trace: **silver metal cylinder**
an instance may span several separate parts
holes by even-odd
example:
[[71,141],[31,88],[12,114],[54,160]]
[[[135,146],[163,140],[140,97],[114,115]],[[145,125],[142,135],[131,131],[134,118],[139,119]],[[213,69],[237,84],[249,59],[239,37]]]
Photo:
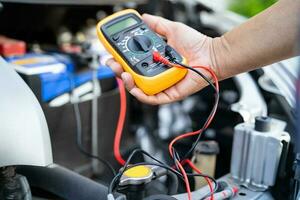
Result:
[[254,191],[262,191],[275,184],[276,177],[281,155],[284,149],[290,141],[290,135],[283,131],[285,126],[285,122],[269,118],[263,118],[257,118],[255,125],[251,123],[243,123],[236,126],[235,128],[233,145],[231,163],[231,176],[241,184]]

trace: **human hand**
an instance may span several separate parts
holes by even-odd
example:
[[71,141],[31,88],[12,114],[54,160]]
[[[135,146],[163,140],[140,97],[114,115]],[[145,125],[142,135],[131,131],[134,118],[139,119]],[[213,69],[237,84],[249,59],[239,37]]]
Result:
[[[212,47],[213,39],[204,35],[193,29],[181,23],[173,22],[163,18],[146,14],[143,14],[143,19],[153,31],[167,38],[168,44],[178,51],[183,56],[186,58],[190,66],[209,66],[213,71],[217,71],[213,65],[214,61]],[[155,95],[148,96],[139,88],[135,84],[132,76],[128,73],[123,71],[122,66],[112,58],[107,61],[107,63],[117,75],[121,77],[128,91],[139,100],[145,103],[155,105],[169,103],[180,100],[204,88],[207,84],[205,80],[199,77],[196,73],[189,70],[184,78],[174,85],[167,89]],[[202,73],[208,77],[210,77],[208,73],[199,69]]]

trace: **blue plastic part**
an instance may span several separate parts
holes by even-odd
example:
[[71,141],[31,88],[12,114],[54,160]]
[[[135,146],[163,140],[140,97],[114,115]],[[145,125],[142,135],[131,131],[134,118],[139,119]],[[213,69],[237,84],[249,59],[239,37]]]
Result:
[[[15,63],[13,62],[28,59],[33,59],[32,63],[21,65],[27,68],[39,68],[45,66],[45,67],[54,64],[63,64],[66,66],[65,70],[58,73],[48,73],[36,74],[39,76],[41,84],[41,102],[47,102],[64,93],[70,92],[72,89],[72,87],[77,87],[87,82],[92,80],[92,70],[90,70],[78,73],[75,73],[75,68],[73,63],[69,56],[63,54],[53,53],[42,54],[34,53],[29,53],[22,56],[7,57],[6,61],[10,63]],[[98,71],[98,79],[102,79],[114,77],[114,73],[109,67],[103,66],[99,66]],[[34,62],[35,59],[38,62]]]
[[[87,82],[92,80],[92,70],[88,70],[90,71],[87,71],[76,74],[68,72],[57,74],[48,73],[39,75],[42,85],[41,92],[42,90],[42,101],[45,102],[49,101],[58,96],[64,93],[71,92],[73,85],[72,86],[73,83],[75,88]],[[98,79],[102,79],[114,77],[115,76],[112,70],[108,67],[104,66],[100,66],[98,70]]]
[[23,66],[30,69],[31,68],[36,68],[50,65],[55,64],[63,63],[66,67],[66,71],[73,72],[74,72],[74,64],[71,59],[67,55],[55,53],[47,53],[43,54],[39,53],[29,53],[21,56],[15,56],[7,57],[6,60],[7,62],[12,63],[13,63],[17,61],[28,59],[34,59],[40,62],[34,62],[22,65]]

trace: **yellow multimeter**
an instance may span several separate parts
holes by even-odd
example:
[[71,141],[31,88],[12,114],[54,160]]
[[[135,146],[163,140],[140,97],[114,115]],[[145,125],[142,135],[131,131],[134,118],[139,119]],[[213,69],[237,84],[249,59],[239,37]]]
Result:
[[[124,10],[107,17],[99,22],[97,26],[97,31],[99,39],[105,47],[122,66],[124,70],[132,75],[137,86],[141,89],[148,95],[154,95],[170,87],[183,78],[187,72],[187,69],[171,67],[171,68],[161,63],[157,63],[153,61],[153,57],[152,55],[153,51],[158,51],[162,55],[167,57],[165,54],[166,42],[148,27],[143,21],[138,12],[132,9]],[[178,62],[184,62],[184,58],[177,53],[173,48],[172,50],[172,54]]]

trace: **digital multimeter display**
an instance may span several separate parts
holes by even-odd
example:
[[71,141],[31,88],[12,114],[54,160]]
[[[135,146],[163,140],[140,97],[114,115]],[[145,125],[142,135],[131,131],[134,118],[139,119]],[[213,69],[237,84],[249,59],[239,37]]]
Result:
[[122,20],[119,22],[108,27],[106,30],[109,35],[112,35],[118,32],[120,32],[120,31],[130,27],[138,23],[138,21],[132,17]]

